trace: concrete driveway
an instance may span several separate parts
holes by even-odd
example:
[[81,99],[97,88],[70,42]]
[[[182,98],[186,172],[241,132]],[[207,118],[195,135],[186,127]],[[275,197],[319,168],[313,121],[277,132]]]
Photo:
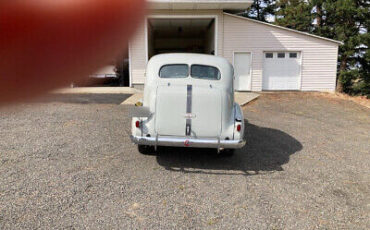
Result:
[[141,155],[130,141],[128,136],[130,127],[130,106],[117,105],[120,99],[106,95],[98,100],[85,99],[92,103],[80,103],[72,98],[64,100],[50,100],[42,103],[26,104],[0,111],[0,229],[40,228],[79,229],[247,229],[370,229],[370,207],[370,111],[352,102],[327,98],[309,93],[282,93],[278,94],[262,94],[260,98],[244,108],[248,144],[231,158],[217,156],[214,151],[194,149],[161,148],[157,155],[149,156]]

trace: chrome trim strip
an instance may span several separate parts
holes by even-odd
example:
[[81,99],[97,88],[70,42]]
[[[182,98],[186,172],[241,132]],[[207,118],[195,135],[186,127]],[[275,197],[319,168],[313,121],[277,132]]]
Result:
[[[187,95],[186,112],[187,114],[191,114],[192,112],[192,85],[187,85]],[[191,134],[191,130],[192,120],[191,118],[187,118],[186,121],[186,125],[185,134],[186,136],[190,136]]]
[[235,149],[242,148],[246,144],[246,140],[221,140],[217,138],[211,139],[195,139],[183,137],[152,137],[136,136],[130,135],[132,142],[142,145],[150,145],[157,146],[155,145],[164,146],[185,147],[184,143],[188,140],[188,147],[209,148],[228,148]]

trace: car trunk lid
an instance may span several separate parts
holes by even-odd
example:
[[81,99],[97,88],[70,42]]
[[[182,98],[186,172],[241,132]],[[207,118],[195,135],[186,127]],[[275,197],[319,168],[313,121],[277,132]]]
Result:
[[191,85],[171,86],[158,86],[157,90],[156,113],[156,130],[158,135],[169,136],[188,136],[193,138],[202,137],[219,137],[221,133],[221,93],[218,89],[207,86],[195,86]]

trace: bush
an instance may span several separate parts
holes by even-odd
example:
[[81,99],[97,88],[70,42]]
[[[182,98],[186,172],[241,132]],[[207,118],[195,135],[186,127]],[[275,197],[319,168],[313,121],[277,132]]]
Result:
[[351,95],[361,95],[365,96],[370,97],[370,83],[368,74],[364,72],[360,72],[359,70],[350,70],[342,72],[339,76],[341,83],[342,81],[343,87],[343,92],[344,92]]

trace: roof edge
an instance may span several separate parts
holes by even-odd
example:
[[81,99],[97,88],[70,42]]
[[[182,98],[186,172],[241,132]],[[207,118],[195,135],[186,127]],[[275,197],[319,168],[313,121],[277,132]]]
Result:
[[301,34],[324,40],[331,42],[336,43],[339,45],[343,45],[344,43],[341,41],[336,40],[312,34],[308,33],[309,32],[304,32],[293,29],[288,28],[265,22],[264,22],[249,18],[236,15],[228,13],[223,12],[224,15],[226,15],[237,18],[250,21],[256,23],[258,23],[273,27],[289,31]]
[[[244,10],[249,7],[250,7],[253,2],[253,0],[147,0],[148,2],[148,7],[151,9],[158,9],[167,8],[171,9],[173,5],[177,6],[183,4],[192,4],[194,5],[201,4],[203,5],[202,9],[208,9],[207,6],[213,5],[213,6],[209,8],[210,9],[222,9],[227,10],[225,9],[238,10]],[[197,8],[191,7],[188,6],[183,9],[188,9],[193,10]]]

